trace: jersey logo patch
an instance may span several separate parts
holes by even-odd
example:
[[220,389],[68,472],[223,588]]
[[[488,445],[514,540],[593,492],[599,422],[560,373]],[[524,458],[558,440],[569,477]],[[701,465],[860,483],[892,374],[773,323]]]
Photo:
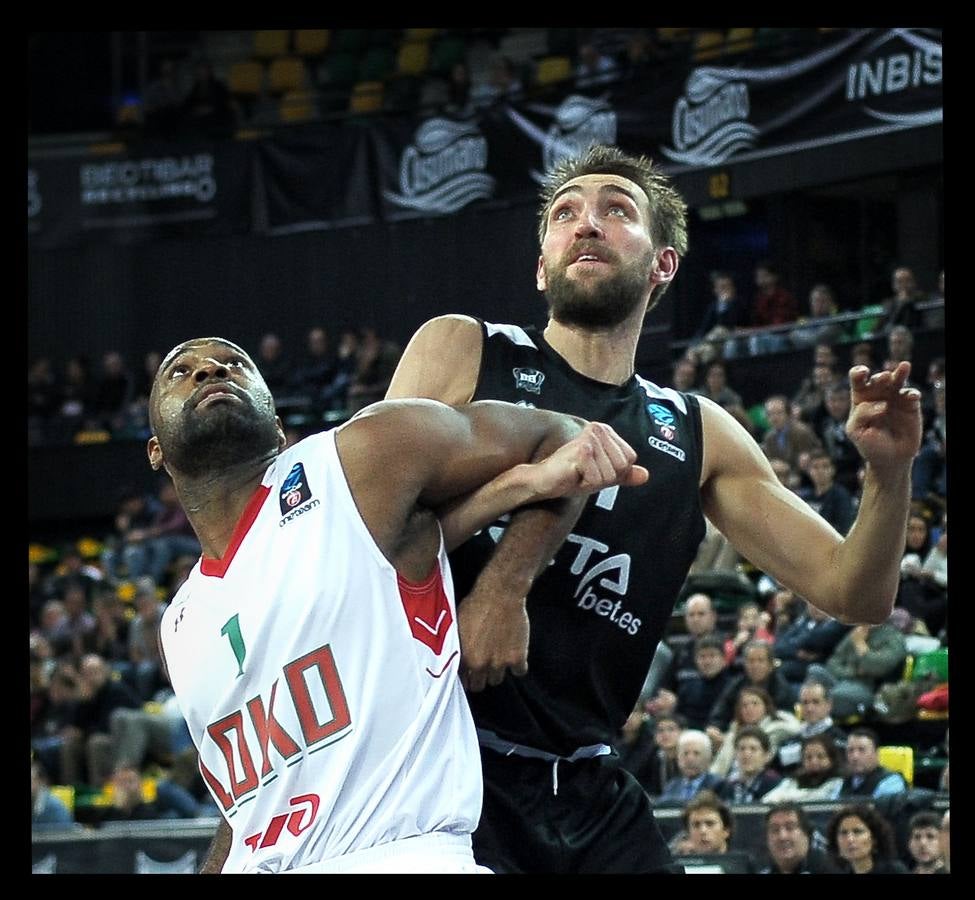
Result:
[[539,394],[546,375],[540,371],[533,368],[515,368],[512,370],[515,380],[515,386],[516,390],[524,390],[535,394]]
[[286,514],[311,498],[311,491],[307,481],[302,463],[298,462],[293,467],[282,485],[279,498],[281,514]]
[[413,585],[401,577],[398,579],[400,596],[413,637],[428,647],[437,655],[441,653],[448,633],[453,622],[453,616],[444,589],[439,573],[425,585]]
[[674,457],[683,462],[687,456],[681,448],[672,445],[677,441],[678,436],[675,415],[668,407],[658,403],[649,403],[646,407],[657,435],[650,435],[648,441],[651,446]]

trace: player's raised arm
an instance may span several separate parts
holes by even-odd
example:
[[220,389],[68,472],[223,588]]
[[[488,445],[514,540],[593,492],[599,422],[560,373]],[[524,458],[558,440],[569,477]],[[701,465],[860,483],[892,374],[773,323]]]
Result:
[[910,366],[903,362],[892,372],[869,373],[863,366],[850,371],[853,403],[846,429],[867,464],[863,494],[856,520],[845,539],[777,480],[762,452],[734,420],[714,404],[702,401],[705,435],[702,499],[705,513],[747,559],[830,615],[845,622],[883,622],[889,614],[897,592],[900,552],[904,544],[910,499],[910,466],[920,444],[921,422],[918,391],[904,387]]

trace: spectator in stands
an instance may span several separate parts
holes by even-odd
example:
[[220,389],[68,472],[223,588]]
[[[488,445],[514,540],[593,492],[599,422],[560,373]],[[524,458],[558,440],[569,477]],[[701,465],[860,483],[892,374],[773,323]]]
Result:
[[908,852],[914,864],[911,870],[912,874],[941,874],[945,868],[945,860],[941,850],[940,834],[941,818],[937,813],[930,811],[923,811],[911,816],[908,827]]
[[845,487],[835,482],[836,468],[830,455],[824,450],[813,450],[810,455],[807,471],[813,486],[812,491],[805,496],[807,504],[822,516],[836,531],[845,536],[854,521],[856,513],[853,497]]
[[[841,640],[823,667],[834,682],[832,687],[833,713],[840,722],[853,716],[863,716],[871,709],[873,698],[880,685],[889,680],[896,680],[901,674],[907,654],[904,635],[892,624],[887,622],[877,625],[859,625],[852,628]],[[807,671],[807,679],[830,681],[823,674],[818,664],[812,664]]]
[[804,379],[789,405],[794,410],[798,407],[798,418],[818,433],[822,421],[826,416],[825,398],[828,387],[840,381],[833,363],[815,362],[811,374]]
[[160,485],[151,523],[143,528],[130,530],[127,539],[128,543],[138,548],[140,552],[130,551],[127,561],[130,577],[148,576],[158,584],[163,584],[174,560],[183,555],[199,557],[201,550],[200,545],[181,505],[172,482],[167,478]]
[[[717,613],[710,597],[706,594],[699,592],[687,597],[684,603],[683,621],[685,634],[678,641],[675,637],[667,642],[674,653],[669,672],[664,680],[664,687],[675,693],[682,680],[692,677],[696,671],[694,642],[698,638],[716,631],[717,623]],[[658,711],[651,707],[650,712],[654,714]],[[671,696],[671,702],[677,698]]]
[[483,81],[473,81],[471,89],[471,101],[475,108],[483,108],[501,100],[519,97],[523,91],[523,83],[512,60],[506,56],[499,54],[492,60],[487,79]]
[[795,620],[783,629],[777,629],[773,652],[780,664],[778,670],[787,681],[798,686],[807,680],[810,664],[821,664],[819,680],[831,685],[834,679],[822,669],[822,665],[830,657],[841,640],[851,630],[849,626],[832,618],[811,604],[805,602],[805,609]]
[[157,791],[156,804],[161,818],[214,818],[221,814],[200,773],[197,750],[191,745],[177,755],[167,777],[160,778],[156,786]]
[[826,388],[824,403],[826,415],[819,420],[818,435],[824,448],[834,463],[836,483],[842,485],[852,496],[859,492],[857,473],[863,462],[861,455],[846,432],[846,424],[850,407],[850,392],[848,384],[843,381],[837,381]]
[[872,729],[859,725],[851,731],[847,739],[846,750],[846,764],[847,774],[840,791],[840,798],[857,797],[868,797],[875,799],[907,791],[907,785],[901,773],[887,770],[879,764],[878,749],[879,743],[877,735]]
[[760,874],[838,874],[838,868],[828,854],[812,846],[815,833],[811,822],[802,806],[794,802],[782,802],[772,806],[765,814],[765,829],[766,845],[772,864],[760,870]]
[[800,764],[793,774],[784,778],[760,799],[765,803],[774,803],[782,801],[809,802],[816,801],[833,801],[838,798],[843,782],[843,757],[841,748],[830,735],[824,732],[801,740]]
[[736,732],[734,740],[734,763],[728,777],[718,791],[719,797],[732,805],[739,805],[757,803],[781,781],[781,775],[768,767],[772,757],[770,740],[766,732],[757,726],[744,726]]
[[913,355],[914,343],[913,335],[908,327],[903,325],[894,325],[887,334],[887,357],[894,365],[901,361],[911,361]]
[[725,573],[747,581],[747,576],[738,571],[738,567],[741,562],[741,557],[730,542],[709,520],[705,518],[705,535],[700,544],[694,560],[688,572],[689,577],[705,574]]
[[847,336],[843,323],[831,321],[838,313],[839,309],[834,292],[830,286],[820,283],[811,288],[808,299],[809,307],[809,318],[799,318],[797,325],[789,334],[794,347],[803,348],[820,343],[832,344],[841,341]]
[[757,641],[766,642],[770,645],[774,639],[767,627],[772,623],[770,614],[762,611],[758,603],[754,601],[745,601],[738,607],[736,632],[725,641],[725,653],[727,662],[734,670],[741,671],[745,668],[745,652],[751,642]]
[[49,644],[55,657],[61,657],[70,654],[73,649],[73,636],[66,609],[63,602],[59,599],[54,598],[46,602],[41,609],[39,627],[36,632]]
[[730,808],[712,790],[704,790],[697,793],[686,805],[682,814],[683,834],[678,836],[671,844],[678,855],[696,854],[722,854],[728,852],[734,825]]
[[49,779],[41,764],[36,760],[31,761],[31,828],[38,830],[46,830],[71,826],[74,822],[72,813],[60,798],[51,793]]
[[850,352],[850,367],[861,366],[867,366],[871,371],[875,371],[876,365],[874,358],[874,350],[872,344],[868,341],[864,341],[854,344]]
[[471,81],[469,71],[465,61],[456,61],[451,68],[447,82],[447,101],[443,110],[450,115],[463,118],[471,115],[474,110],[471,100]]
[[80,659],[85,653],[94,651],[94,638],[97,626],[96,619],[88,607],[87,594],[84,585],[76,581],[68,581],[63,588],[63,602],[71,648],[70,653],[74,659]]
[[677,390],[683,392],[692,392],[695,386],[697,378],[697,366],[693,359],[683,355],[674,363],[672,373],[672,386]]
[[143,99],[144,121],[147,136],[174,137],[182,124],[182,109],[185,92],[181,83],[176,62],[169,57],[160,61],[156,75],[146,86]]
[[42,764],[46,773],[60,783],[69,781],[62,769],[65,739],[76,716],[78,676],[75,667],[67,661],[56,662],[50,675],[45,677],[43,665],[39,665],[32,652],[31,669],[31,752]]
[[64,377],[61,388],[61,398],[60,415],[78,427],[91,414],[94,397],[94,387],[88,358],[81,353],[68,359],[65,365]]
[[833,816],[827,828],[828,849],[840,867],[841,871],[848,874],[907,874],[907,867],[895,857],[894,835],[890,824],[871,806],[864,804],[844,806]]
[[[903,557],[896,606],[907,611],[911,616],[924,622],[925,630],[931,635],[937,635],[946,624],[948,599],[947,592],[947,532],[945,526],[935,544],[931,545],[929,527],[923,517],[911,515],[908,525],[908,550]],[[909,549],[918,543],[921,547],[917,550]]]
[[159,628],[166,605],[158,598],[156,582],[151,577],[145,576],[137,580],[134,601],[136,613],[130,624],[128,635],[129,660],[131,664],[135,688],[142,701],[149,701],[164,684],[163,666],[159,648]]
[[[753,297],[749,312],[748,325],[754,329],[762,329],[794,322],[798,316],[798,304],[793,294],[780,284],[780,273],[778,267],[770,261],[761,261],[754,268],[754,278],[757,289]],[[781,334],[756,333],[749,340],[750,352],[754,355],[778,351],[786,348],[789,343],[788,337]]]
[[754,426],[745,409],[741,395],[728,385],[726,367],[720,360],[716,360],[707,365],[705,375],[705,384],[700,388],[696,389],[691,392],[705,397],[725,409],[751,434],[754,430]]
[[393,342],[380,337],[373,327],[363,327],[360,332],[359,340],[356,356],[356,370],[348,391],[348,402],[349,412],[353,413],[376,401],[383,399],[402,352],[400,347]]
[[118,708],[112,714],[110,722],[114,748],[115,765],[141,770],[152,761],[165,768],[172,766],[178,754],[193,746],[189,732],[171,689],[167,688],[159,691],[154,702],[139,708]]
[[349,390],[357,369],[357,356],[359,345],[359,338],[356,332],[347,330],[342,333],[336,352],[335,373],[331,382],[323,391],[321,395],[321,402],[324,408],[330,411],[343,410],[347,409]]
[[147,574],[150,569],[149,551],[147,546],[148,530],[155,524],[159,506],[158,501],[134,486],[123,486],[119,505],[114,520],[115,532],[107,537],[102,554],[102,563],[105,574],[110,583],[116,583],[126,578],[133,580]]
[[638,704],[629,716],[620,733],[620,739],[616,747],[624,767],[639,780],[648,794],[655,795],[659,794],[667,782],[678,774],[676,758],[676,745],[682,726],[680,718],[673,715],[661,716],[655,723],[645,711],[642,704]]
[[912,468],[912,498],[923,501],[942,500],[947,498],[946,435],[946,382],[942,376],[942,380],[935,382],[931,388],[932,406],[929,426],[926,430],[921,448]]
[[111,776],[113,747],[110,735],[110,720],[112,712],[119,707],[137,708],[143,703],[133,689],[119,679],[113,677],[109,664],[96,654],[89,654],[82,659],[78,667],[76,698],[77,702],[72,723],[63,733],[61,778],[69,784],[87,783],[100,789]]
[[[779,631],[786,628],[800,616],[804,609],[804,601],[796,596],[794,592],[778,585],[769,578],[771,586],[771,595],[767,602],[767,610],[770,617],[770,629],[774,635]],[[763,596],[768,596],[769,592],[765,587],[760,587]],[[759,584],[761,586],[762,582],[760,577]]]
[[685,718],[691,728],[705,728],[711,709],[730,681],[732,677],[725,660],[723,639],[713,632],[696,639],[694,643],[695,670],[693,674],[681,680],[676,693],[676,704],[673,708],[661,710],[667,712],[677,712]]
[[92,602],[92,611],[96,624],[92,644],[92,651],[107,661],[112,669],[128,682],[131,678],[131,665],[129,661],[128,644],[129,621],[115,591],[108,587],[96,594]]
[[734,751],[735,739],[738,731],[746,726],[758,726],[768,735],[770,742],[770,749],[773,754],[777,752],[779,745],[800,730],[800,724],[794,715],[788,712],[778,710],[768,692],[761,687],[745,686],[739,690],[736,701],[734,715],[729,729],[724,733],[722,743],[711,765],[710,772],[725,778],[734,765]]
[[782,395],[773,395],[766,400],[764,406],[769,428],[760,445],[769,459],[783,459],[797,472],[800,467],[800,455],[822,447],[818,438],[809,426],[790,418],[787,398]]
[[99,426],[112,431],[120,429],[124,423],[124,415],[133,397],[134,380],[127,368],[122,354],[116,351],[109,351],[103,356],[101,376],[96,380],[90,411]]
[[602,86],[613,82],[618,79],[620,75],[619,66],[611,56],[602,52],[591,40],[584,40],[579,44],[575,76],[575,85],[580,88],[590,88]]
[[28,372],[28,430],[29,442],[33,444],[40,443],[47,435],[47,424],[56,413],[60,403],[60,389],[51,359],[47,356],[41,356],[31,362]]
[[129,822],[159,819],[159,809],[154,802],[148,802],[144,799],[141,775],[137,768],[129,766],[118,766],[111,776],[111,805],[100,807],[93,807],[92,824],[100,825],[106,822],[125,821]]
[[335,375],[335,359],[330,347],[326,329],[316,325],[307,332],[305,350],[292,375],[291,389],[294,394],[304,400],[311,406],[317,406],[321,394],[332,381]]
[[807,681],[800,687],[798,704],[800,712],[801,729],[794,737],[785,741],[780,745],[775,765],[780,772],[790,774],[801,764],[802,743],[809,738],[819,736],[827,738],[841,751],[845,751],[846,734],[831,720],[832,703],[830,686],[817,681]]
[[200,133],[212,137],[229,137],[235,126],[235,115],[229,90],[222,80],[217,77],[210,62],[204,59],[198,62],[195,69],[193,82],[182,104],[182,118],[184,126],[192,133]]
[[944,872],[949,875],[951,871],[950,856],[950,810],[946,810],[942,817],[939,836],[939,840],[942,853],[945,863]]
[[694,729],[684,729],[678,738],[677,751],[677,761],[680,774],[666,784],[658,802],[660,806],[685,805],[702,790],[714,790],[720,787],[722,779],[708,771],[712,758],[711,742],[704,732]]
[[884,309],[883,332],[888,333],[896,326],[901,325],[910,330],[920,326],[920,313],[916,306],[927,298],[919,289],[913,270],[903,265],[893,270],[891,281],[893,294],[882,301]]
[[290,359],[284,351],[283,344],[279,336],[270,332],[263,335],[260,340],[257,358],[255,362],[264,376],[269,389],[275,399],[286,396],[290,387],[290,382],[292,374],[292,364]]
[[776,669],[772,643],[768,640],[754,638],[745,644],[742,654],[744,671],[730,679],[709,713],[707,732],[716,747],[721,745],[722,735],[730,726],[738,700],[738,694],[743,687],[759,687],[768,692],[777,708],[790,710],[796,701],[797,690],[784,679]]
[[713,339],[714,328],[722,328],[720,335],[724,337],[731,335],[740,327],[747,323],[748,313],[746,306],[739,297],[732,273],[725,271],[713,271],[710,275],[711,287],[714,298],[707,308],[693,339],[696,341]]

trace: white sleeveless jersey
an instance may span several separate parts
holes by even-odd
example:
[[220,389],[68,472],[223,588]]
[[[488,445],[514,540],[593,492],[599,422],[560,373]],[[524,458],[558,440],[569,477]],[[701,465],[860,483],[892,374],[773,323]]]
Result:
[[244,511],[223,560],[201,559],[164,614],[161,631],[170,678],[200,756],[200,770],[234,834],[224,872],[279,872],[404,838],[434,832],[469,834],[477,825],[481,804],[481,771],[474,726],[458,676],[459,646],[452,582],[443,546],[432,575],[422,584],[407,583],[383,556],[358,513],[335,449],[334,430],[303,440],[277,457]]

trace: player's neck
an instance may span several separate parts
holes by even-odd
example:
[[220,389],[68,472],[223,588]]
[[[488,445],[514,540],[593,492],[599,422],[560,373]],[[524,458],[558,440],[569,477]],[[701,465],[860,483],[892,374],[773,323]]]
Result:
[[220,472],[194,478],[174,478],[178,497],[199,541],[205,558],[221,559],[228,549],[231,538],[244,511],[262,480],[267,467],[274,458],[270,457],[226,469]]
[[550,320],[544,331],[545,339],[577,372],[600,382],[622,385],[634,374],[636,349],[642,329],[643,315],[641,310],[639,316],[632,316],[618,326],[600,330]]

